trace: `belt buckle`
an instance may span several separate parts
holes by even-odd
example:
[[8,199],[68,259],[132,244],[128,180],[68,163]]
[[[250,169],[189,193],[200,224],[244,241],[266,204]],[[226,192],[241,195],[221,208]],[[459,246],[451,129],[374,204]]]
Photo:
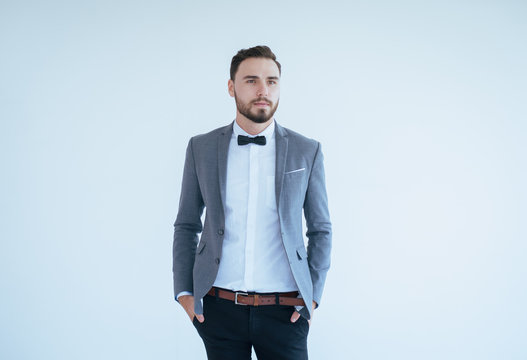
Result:
[[235,297],[234,301],[236,305],[240,305],[247,306],[247,304],[239,303],[238,300],[238,295],[247,296],[248,296],[248,293],[240,292],[235,292]]

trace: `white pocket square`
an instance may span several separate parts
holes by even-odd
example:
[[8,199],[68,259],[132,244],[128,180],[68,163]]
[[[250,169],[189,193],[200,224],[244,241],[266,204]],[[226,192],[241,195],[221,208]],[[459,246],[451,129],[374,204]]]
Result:
[[301,168],[299,169],[293,170],[285,172],[285,174],[288,174],[298,172],[306,170],[304,169],[306,168]]

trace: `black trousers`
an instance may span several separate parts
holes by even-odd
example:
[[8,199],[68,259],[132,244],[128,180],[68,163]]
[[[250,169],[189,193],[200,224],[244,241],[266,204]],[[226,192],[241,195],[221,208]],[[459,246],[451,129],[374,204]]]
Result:
[[293,306],[274,305],[258,306],[249,306],[237,305],[231,301],[206,295],[203,300],[205,322],[201,323],[194,317],[193,323],[204,343],[209,360],[246,360],[251,359],[251,349],[253,346],[258,360],[307,360],[307,338],[309,330],[308,321],[301,316],[295,323],[291,323],[290,318],[295,309]]

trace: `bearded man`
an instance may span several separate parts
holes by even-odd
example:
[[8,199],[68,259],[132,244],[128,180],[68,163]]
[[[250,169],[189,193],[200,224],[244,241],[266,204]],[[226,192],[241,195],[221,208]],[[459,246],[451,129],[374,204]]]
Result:
[[[178,213],[174,224],[173,267],[175,297],[188,315],[204,343],[208,359],[250,359],[253,347],[259,360],[284,359],[294,360],[307,359],[307,338],[314,310],[320,303],[327,272],[330,265],[331,231],[322,154],[320,143],[279,125],[273,117],[279,103],[281,66],[273,52],[265,45],[240,50],[232,59],[227,92],[236,99],[236,119],[228,125],[191,138],[187,148]],[[302,233],[302,211],[306,221],[307,250]],[[200,219],[206,207],[204,224]]]

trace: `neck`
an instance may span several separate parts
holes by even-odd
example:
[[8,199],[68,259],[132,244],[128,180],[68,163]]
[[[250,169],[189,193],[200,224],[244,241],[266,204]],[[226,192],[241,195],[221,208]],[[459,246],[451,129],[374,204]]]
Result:
[[260,133],[266,129],[272,122],[274,118],[272,118],[267,121],[263,123],[256,123],[251,120],[248,119],[244,116],[238,113],[236,117],[236,121],[239,126],[250,135],[256,135]]

